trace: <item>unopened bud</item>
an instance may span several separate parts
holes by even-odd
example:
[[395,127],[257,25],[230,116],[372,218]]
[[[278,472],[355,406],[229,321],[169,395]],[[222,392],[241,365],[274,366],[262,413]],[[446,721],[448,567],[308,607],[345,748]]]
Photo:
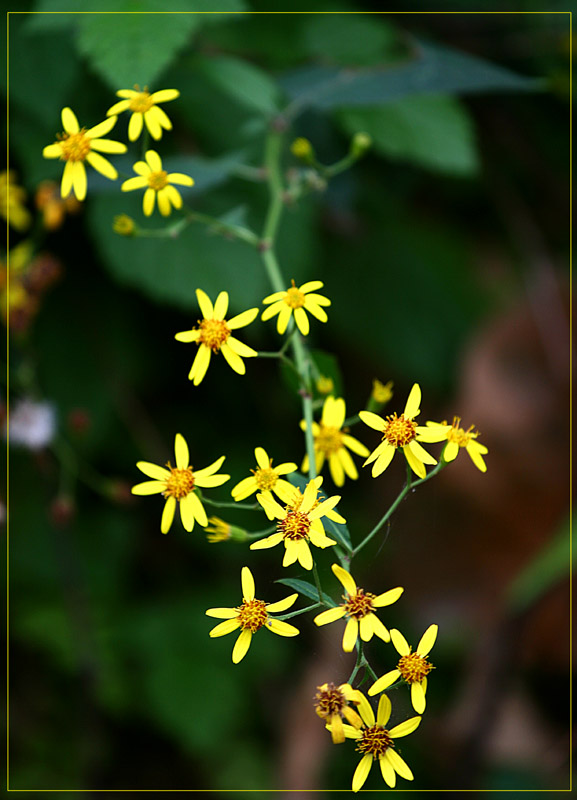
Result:
[[113,226],[113,231],[120,235],[129,237],[135,235],[136,226],[134,220],[129,216],[125,214],[115,216]]
[[372,138],[367,134],[363,132],[358,132],[352,137],[350,148],[350,154],[355,158],[360,158],[372,145]]

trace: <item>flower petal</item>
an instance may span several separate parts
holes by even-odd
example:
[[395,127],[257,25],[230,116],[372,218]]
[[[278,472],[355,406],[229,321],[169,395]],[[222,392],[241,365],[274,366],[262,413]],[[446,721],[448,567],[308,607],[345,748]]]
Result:
[[371,472],[372,476],[375,478],[382,474],[390,464],[396,451],[396,447],[391,446],[387,441],[384,448],[373,465]]
[[153,212],[155,203],[156,193],[152,188],[148,188],[144,193],[143,202],[143,213],[147,216],[151,216]]
[[437,462],[435,458],[429,453],[415,440],[414,440],[409,443],[408,447],[411,451],[419,460],[425,464],[435,465]]
[[399,724],[390,730],[389,732],[392,738],[399,738],[410,734],[418,727],[421,721],[421,716],[417,716]]
[[196,290],[196,294],[200,309],[205,319],[212,319],[214,311],[212,303],[210,299],[206,293],[202,289],[198,288]]
[[232,658],[233,663],[237,664],[243,659],[249,649],[252,637],[252,634],[250,630],[243,630],[237,640],[233,649]]
[[157,191],[157,201],[159,210],[162,216],[169,216],[171,212],[171,206],[170,202],[169,197],[166,192],[166,187]]
[[251,357],[255,357],[259,354],[254,349],[243,343],[234,337],[233,336],[229,336],[226,343],[227,345],[234,353],[243,358]]
[[218,295],[214,304],[213,314],[213,318],[217,320],[224,320],[228,309],[229,301],[229,296],[227,291],[221,291]]
[[245,566],[241,571],[241,583],[243,599],[243,602],[249,602],[255,599],[255,585],[253,576],[249,568]]
[[72,173],[73,189],[77,199],[82,202],[85,199],[87,186],[86,170],[83,162],[72,162],[73,171]]
[[409,446],[404,446],[402,449],[408,463],[413,472],[420,478],[423,479],[426,477],[426,470],[423,463],[421,461],[412,451]]
[[62,124],[64,129],[66,133],[73,134],[78,133],[80,129],[78,121],[73,111],[69,107],[65,107],[67,108],[62,109],[61,116]]
[[362,758],[357,767],[353,776],[352,785],[352,791],[357,792],[361,789],[369,775],[373,761],[373,756],[370,754],[365,754]]
[[175,99],[180,96],[180,92],[175,89],[166,89],[157,91],[151,94],[149,99],[154,103],[158,103],[167,102]]
[[265,625],[266,628],[279,635],[287,637],[297,636],[301,632],[296,627],[280,620],[274,619],[269,619]]
[[153,150],[147,150],[145,154],[145,159],[148,164],[153,172],[162,171],[162,162],[157,152]]
[[181,521],[184,528],[187,532],[191,532],[194,527],[195,519],[193,503],[194,494],[190,493],[184,497],[179,501]]
[[87,155],[86,160],[94,169],[107,178],[111,180],[116,180],[118,176],[118,172],[108,160],[104,158],[96,152],[91,152]]
[[379,678],[375,682],[368,691],[368,695],[372,696],[376,695],[390,686],[400,677],[400,673],[397,668],[386,673]]
[[234,608],[226,608],[218,607],[206,610],[205,614],[210,617],[218,618],[223,619],[230,619],[238,617],[238,609]]
[[379,701],[377,712],[377,717],[376,719],[377,725],[384,727],[386,726],[389,720],[391,713],[392,709],[392,705],[389,697],[385,694],[383,694]]
[[221,347],[221,351],[225,359],[229,365],[237,374],[244,375],[246,372],[246,367],[241,357],[225,343]]
[[379,764],[381,771],[382,776],[385,782],[390,788],[394,788],[396,784],[396,774],[394,769],[391,763],[387,757],[388,749],[384,754],[379,757]]
[[114,127],[117,121],[117,116],[110,116],[102,122],[91,128],[86,131],[86,136],[91,139],[99,139],[102,137],[107,135]]
[[189,449],[185,439],[180,433],[177,433],[175,437],[174,449],[175,453],[176,465],[178,469],[186,469],[189,465]]
[[358,621],[354,618],[350,618],[347,623],[344,633],[342,642],[343,650],[346,652],[353,652],[358,636],[358,627],[359,629]]
[[375,413],[363,410],[359,412],[359,417],[365,424],[374,429],[381,432],[385,429],[386,424],[384,419]]
[[140,189],[146,187],[148,182],[146,177],[134,177],[126,180],[121,184],[121,191],[131,191],[136,189]]
[[145,496],[165,492],[166,485],[164,481],[154,480],[141,483],[136,485],[131,489],[131,493],[140,496]]
[[427,629],[421,638],[417,646],[416,651],[419,655],[424,656],[428,655],[435,643],[438,632],[438,625],[432,624]]
[[208,525],[208,521],[206,513],[204,508],[200,500],[194,492],[188,495],[189,499],[190,498],[189,502],[196,520],[201,526],[205,527]]
[[270,536],[266,537],[255,542],[250,545],[250,550],[267,549],[273,547],[277,545],[283,540],[284,536],[282,533],[275,533]]
[[412,419],[417,416],[420,412],[421,392],[419,384],[415,383],[412,388],[406,403],[404,411],[404,416],[409,419]]
[[218,471],[224,462],[226,457],[222,456],[208,466],[199,470],[195,470],[193,473],[195,480],[201,478],[212,475]]
[[298,597],[298,593],[295,593],[281,600],[274,603],[268,604],[265,606],[267,612],[278,613],[286,610],[291,607],[296,601]]
[[240,624],[236,618],[234,619],[231,618],[224,621],[215,626],[209,633],[210,638],[215,638],[226,635],[232,632],[240,627]]
[[203,379],[208,369],[210,363],[212,350],[202,343],[198,350],[192,366],[188,376],[189,380],[193,380],[193,385],[199,385]]
[[43,157],[48,159],[59,158],[62,154],[62,149],[59,143],[57,142],[47,146],[43,148]]
[[320,626],[331,623],[343,617],[345,613],[345,609],[344,606],[338,606],[322,612],[313,618],[313,622],[318,626]]
[[373,601],[373,605],[378,608],[390,605],[397,601],[403,593],[404,589],[403,587],[397,587],[377,596]]
[[258,315],[260,309],[256,308],[252,308],[245,311],[227,321],[228,327],[232,330],[244,327],[248,325],[254,321]]
[[303,336],[308,335],[310,330],[310,326],[308,318],[306,313],[303,308],[295,308],[294,311],[294,317],[298,328]]
[[411,651],[410,647],[404,636],[396,629],[392,629],[390,632],[391,639],[393,644],[399,655],[404,656],[409,655]]
[[130,104],[130,100],[125,99],[119,101],[109,108],[107,112],[107,116],[111,116],[119,114],[123,112],[129,108]]
[[169,531],[173,521],[176,508],[176,499],[171,496],[167,498],[163,511],[161,519],[161,532],[165,534]]
[[423,714],[426,707],[426,696],[421,682],[415,682],[411,684],[411,700],[414,710],[419,714]]
[[161,481],[165,480],[170,476],[170,472],[168,469],[152,463],[143,461],[139,461],[136,465],[139,470],[149,477]]
[[385,754],[385,758],[387,758],[396,772],[403,778],[407,780],[413,780],[414,778],[413,773],[405,762],[393,748],[388,748]]
[[345,589],[349,596],[357,595],[357,587],[355,582],[350,573],[338,564],[333,564],[331,568],[333,572]]

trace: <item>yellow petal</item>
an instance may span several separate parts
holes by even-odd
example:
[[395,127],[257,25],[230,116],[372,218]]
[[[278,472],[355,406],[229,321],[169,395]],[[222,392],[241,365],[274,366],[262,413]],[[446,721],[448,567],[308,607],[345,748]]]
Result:
[[153,172],[162,171],[162,162],[157,152],[153,150],[148,150],[145,154],[145,159],[148,164]]
[[73,174],[73,189],[77,199],[82,202],[85,199],[87,186],[86,170],[83,162],[72,163],[73,169],[72,176]]
[[304,337],[308,334],[310,330],[310,326],[308,318],[306,313],[303,308],[295,308],[294,311],[294,315],[297,326]]
[[347,623],[343,637],[342,644],[344,652],[353,652],[358,636],[358,621],[354,618],[350,618]]
[[78,133],[80,129],[76,116],[70,108],[66,107],[67,108],[62,109],[61,116],[62,124],[64,129],[66,133],[73,134]]
[[231,368],[238,374],[244,375],[246,372],[246,367],[241,357],[230,348],[225,342],[221,347],[221,351],[225,359]]
[[281,636],[290,637],[298,635],[299,631],[296,627],[280,620],[274,619],[269,619],[266,624],[265,627],[274,633]]
[[173,497],[168,497],[165,504],[162,515],[161,522],[161,532],[165,534],[167,533],[171,526],[173,521],[176,508],[176,499]]
[[225,291],[221,291],[217,297],[214,305],[213,318],[217,320],[224,320],[228,309],[229,301],[229,294]]
[[243,630],[237,640],[233,649],[232,658],[233,663],[237,664],[243,659],[249,649],[252,637],[252,634],[250,630]]
[[170,475],[170,471],[163,467],[149,462],[139,461],[136,465],[144,474],[151,478],[158,480],[166,480]]
[[393,604],[395,602],[399,599],[402,594],[404,590],[403,587],[397,587],[377,596],[373,601],[373,605],[378,608]]
[[396,726],[389,731],[392,738],[399,738],[408,735],[414,731],[419,725],[421,721],[421,716],[416,716]]
[[243,602],[249,602],[253,600],[255,596],[255,585],[253,576],[249,568],[245,566],[241,571],[241,582],[243,598]]
[[400,677],[400,673],[398,669],[395,669],[378,678],[368,691],[368,695],[372,696],[376,695],[390,686]]
[[366,411],[360,411],[359,414],[360,419],[367,425],[372,428],[380,432],[382,432],[385,428],[386,423],[381,417],[376,414],[372,412]]
[[175,89],[166,89],[164,90],[160,90],[155,92],[150,95],[150,100],[154,103],[168,102],[177,98],[180,96],[180,92]]
[[404,411],[404,416],[409,419],[412,419],[420,413],[421,390],[419,385],[415,383],[412,388],[406,403]]
[[331,568],[333,572],[345,589],[349,596],[357,595],[357,587],[355,582],[350,573],[338,564],[333,564]]
[[395,771],[403,778],[407,780],[413,780],[414,778],[413,774],[407,764],[393,748],[389,748],[385,754],[385,758],[388,759]]
[[104,158],[96,152],[91,152],[87,155],[86,160],[93,168],[106,177],[111,180],[116,180],[118,176],[118,172],[108,160]]
[[344,606],[336,606],[338,607],[331,608],[318,614],[313,620],[313,621],[317,626],[321,626],[332,622],[343,617],[345,613],[345,609]]
[[102,137],[107,135],[114,127],[117,121],[117,116],[112,116],[86,131],[86,136],[91,139],[99,139]]
[[438,625],[432,624],[427,629],[421,638],[416,649],[417,653],[422,656],[426,656],[431,650],[436,640],[438,632]]
[[419,715],[424,713],[426,706],[426,697],[421,682],[415,682],[411,684],[411,701],[414,709]]
[[176,433],[174,447],[175,453],[176,465],[178,469],[186,469],[189,465],[189,450],[185,439],[180,433]]
[[208,296],[201,288],[196,289],[196,294],[200,309],[205,319],[213,319],[213,306],[211,301]]
[[221,623],[220,623],[210,630],[209,635],[211,638],[215,638],[226,635],[232,632],[240,627],[240,624],[237,619],[228,619]]
[[223,619],[230,619],[235,618],[239,615],[238,609],[234,608],[226,608],[218,607],[206,610],[205,614],[210,617],[218,618]]
[[159,210],[162,216],[169,216],[171,212],[171,206],[170,202],[169,197],[166,193],[166,187],[157,191],[157,201]]
[[382,776],[385,782],[390,788],[394,788],[396,784],[396,774],[394,769],[387,757],[388,749],[384,754],[379,757],[379,764],[381,771]]
[[385,727],[390,718],[392,707],[391,701],[386,694],[383,694],[379,701],[377,712],[377,718],[376,720],[378,725]]
[[404,636],[396,629],[392,629],[390,632],[391,639],[393,644],[399,655],[404,656],[408,655],[411,651],[410,647]]
[[193,501],[194,495],[190,493],[179,501],[181,520],[184,528],[187,532],[191,532],[194,527],[195,519],[193,505],[194,499]]
[[266,605],[267,612],[278,613],[286,610],[291,607],[295,603],[298,598],[298,592],[287,597],[282,600]]
[[424,465],[414,454],[408,446],[402,447],[402,449],[408,463],[413,472],[420,478],[423,479],[426,477],[426,471]]
[[371,769],[373,761],[373,756],[370,754],[366,754],[362,758],[357,767],[353,776],[352,785],[352,791],[357,792],[360,790],[366,781]]
[[259,314],[259,308],[253,308],[245,311],[227,321],[228,327],[232,330],[244,327],[253,322]]
[[190,380],[193,380],[193,385],[199,385],[207,372],[210,362],[212,350],[203,344],[201,344],[198,350],[191,369],[188,376]]
[[143,213],[147,216],[151,216],[153,212],[155,203],[156,193],[152,188],[148,188],[144,193],[143,202]]
[[163,492],[166,487],[165,481],[154,480],[141,483],[134,486],[131,490],[132,494],[142,496],[146,496]]

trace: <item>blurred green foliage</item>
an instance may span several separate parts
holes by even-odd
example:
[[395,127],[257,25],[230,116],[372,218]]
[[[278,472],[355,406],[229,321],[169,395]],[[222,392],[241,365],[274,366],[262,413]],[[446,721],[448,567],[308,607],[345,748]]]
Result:
[[[276,366],[251,363],[243,380],[216,362],[203,386],[194,391],[185,378],[194,352],[172,338],[197,320],[196,287],[213,296],[226,287],[234,314],[257,304],[270,290],[256,251],[197,224],[173,239],[120,237],[111,230],[114,215],[127,212],[148,230],[160,226],[159,216],[143,221],[139,193],[121,194],[119,186],[91,173],[84,213],[42,243],[63,261],[66,276],[51,293],[28,335],[12,341],[10,387],[15,396],[33,391],[56,404],[60,435],[72,449],[71,462],[54,455],[11,450],[12,718],[12,788],[261,788],[275,785],[287,694],[315,640],[306,629],[295,644],[261,633],[240,666],[230,665],[231,637],[210,641],[204,608],[238,603],[240,567],[250,558],[243,546],[209,545],[197,528],[190,537],[177,524],[166,538],[159,535],[161,501],[119,502],[136,479],[135,461],[169,457],[176,430],[192,441],[193,461],[206,463],[224,453],[234,482],[251,467],[254,445],[264,445],[279,460],[300,460],[305,450],[298,429],[300,406]],[[260,229],[268,197],[265,184],[243,180],[243,167],[261,168],[265,131],[280,112],[291,125],[286,137],[307,136],[326,165],[345,156],[354,133],[368,132],[374,145],[367,157],[321,191],[286,208],[277,248],[287,279],[322,279],[333,302],[327,327],[313,332],[320,373],[334,379],[352,414],[366,402],[374,370],[403,387],[418,379],[438,401],[453,390],[462,349],[502,298],[475,266],[478,234],[499,231],[499,219],[486,188],[484,168],[510,170],[501,152],[493,150],[482,120],[503,102],[534,123],[555,154],[565,117],[563,102],[551,98],[532,57],[507,61],[507,46],[487,58],[460,50],[442,22],[423,15],[239,14],[262,9],[260,3],[221,1],[218,14],[199,14],[213,4],[182,0],[170,15],[159,0],[77,2],[74,13],[61,13],[57,0],[41,0],[10,16],[9,57],[10,163],[31,195],[41,179],[60,179],[61,165],[40,155],[60,128],[60,108],[70,105],[86,127],[102,121],[117,89],[139,86],[180,89],[181,97],[167,108],[175,128],[156,145],[168,169],[194,175],[196,185],[183,196],[195,210]],[[254,561],[257,584],[271,600],[281,598],[277,552]],[[560,22],[526,17],[489,24],[490,31],[558,34]],[[415,741],[406,746],[422,787],[443,782],[434,765],[420,771],[423,748]],[[55,523],[52,502],[64,490],[74,500],[74,518],[66,525]],[[366,490],[349,484],[353,521],[367,526]],[[272,351],[280,343],[272,328],[256,325],[249,344]],[[331,785],[347,786],[355,759],[327,767]],[[70,429],[69,414],[80,407],[91,422],[82,435]],[[461,19],[464,40],[489,22]],[[238,511],[229,516],[238,524],[260,526],[254,515]],[[316,10],[362,11],[359,4],[322,4]],[[138,152],[114,160],[127,177]],[[127,118],[121,116],[112,138],[125,140]],[[284,169],[302,168],[286,147]],[[560,574],[557,556],[546,555],[553,578]],[[546,61],[554,72],[562,61],[556,50]],[[281,579],[293,588],[303,576]],[[228,487],[213,495],[228,500]],[[497,775],[486,782],[504,788]],[[528,786],[540,779],[522,776]]]

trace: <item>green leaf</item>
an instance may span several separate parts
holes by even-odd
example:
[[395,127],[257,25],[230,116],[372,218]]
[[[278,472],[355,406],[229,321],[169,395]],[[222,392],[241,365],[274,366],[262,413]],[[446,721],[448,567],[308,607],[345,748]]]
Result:
[[[299,579],[280,579],[274,582],[285,585],[303,595],[315,601],[319,601],[319,597],[317,589],[315,585]],[[336,606],[337,604],[327,595],[323,591],[323,596],[326,603],[331,606]]]
[[309,18],[303,35],[304,47],[310,56],[346,65],[369,65],[380,61],[398,50],[398,35],[386,19],[373,17],[367,18],[350,14],[342,15],[323,14]]
[[347,106],[372,106],[393,102],[409,95],[468,93],[495,91],[535,91],[542,88],[542,81],[519,75],[503,67],[448,47],[416,41],[415,45],[416,55],[409,62],[371,69],[343,70],[327,67],[304,67],[287,74],[280,81],[280,85],[294,102],[291,111],[293,117],[308,107],[327,110]]
[[196,61],[196,71],[220,90],[229,95],[236,101],[250,109],[266,116],[274,115],[278,110],[280,92],[275,82],[263,71],[243,60],[230,56],[220,56],[209,58],[199,57]]
[[[322,520],[324,526],[339,543],[349,551],[353,550],[348,527],[343,523],[337,523],[324,516]],[[287,476],[291,483],[299,488],[303,494],[309,481],[309,478],[297,472],[295,472]],[[326,500],[329,496],[320,489],[319,494],[320,501]]]
[[414,95],[383,106],[364,109],[347,109],[338,113],[338,119],[350,136],[361,130],[371,136],[375,150],[393,159],[412,162],[429,169],[465,176],[474,175],[479,167],[473,127],[470,116],[456,98],[443,95]]
[[334,385],[334,389],[331,393],[338,397],[342,397],[343,393],[343,384],[342,375],[337,358],[334,354],[318,349],[310,349],[309,354],[317,369],[320,376],[332,379]]

